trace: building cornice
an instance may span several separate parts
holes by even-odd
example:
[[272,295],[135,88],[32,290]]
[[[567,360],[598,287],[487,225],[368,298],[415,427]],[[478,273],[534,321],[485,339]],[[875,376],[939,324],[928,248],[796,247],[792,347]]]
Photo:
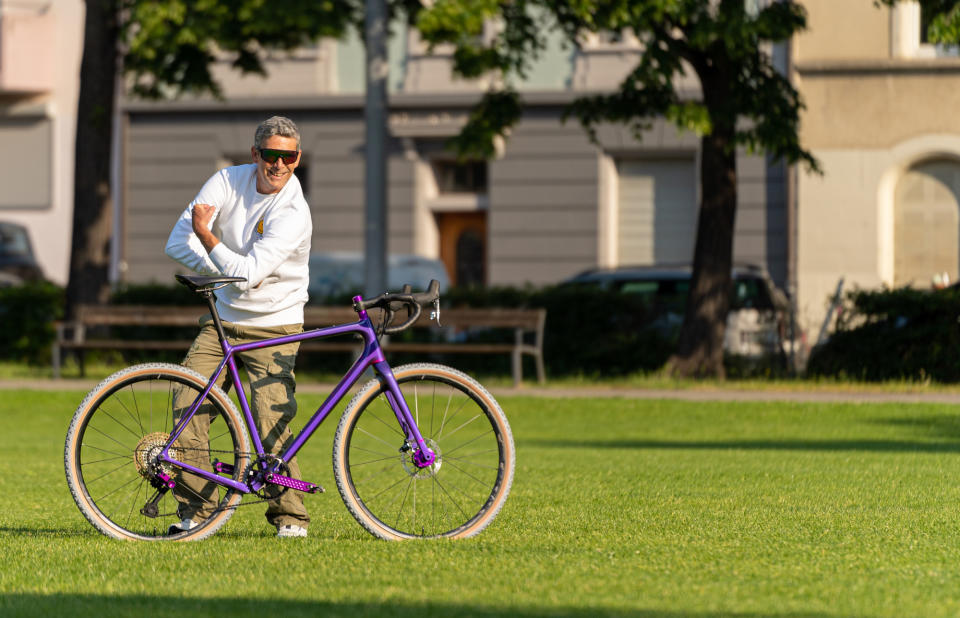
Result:
[[[296,110],[355,110],[364,108],[365,100],[363,94],[328,94],[309,96],[232,98],[223,100],[204,98],[153,101],[134,99],[124,99],[120,105],[122,112],[141,113],[228,111],[257,111],[269,108]],[[393,93],[389,94],[389,105],[391,109],[415,108],[419,109],[470,108],[479,102],[483,92],[462,93],[433,93],[429,94]],[[568,91],[547,91],[543,92],[522,92],[521,97],[526,106],[562,106],[572,103],[576,98],[594,93]]]
[[[120,103],[120,111],[128,113],[142,113],[250,111],[260,111],[267,109],[304,111],[309,110],[325,111],[340,110],[356,111],[364,109],[365,99],[362,94],[328,94],[307,96],[234,98],[222,100],[204,98],[152,101],[133,99],[123,99]],[[477,91],[460,93],[392,93],[388,95],[388,105],[391,111],[445,109],[469,109],[478,103],[483,93]],[[581,97],[610,93],[588,91],[558,90],[520,92],[521,99],[525,107],[565,107]],[[694,98],[694,93],[680,92],[681,99]]]
[[864,75],[912,75],[935,74],[960,74],[960,58],[948,57],[932,59],[899,59],[853,60],[799,61],[794,65],[794,69],[802,76],[839,76],[846,77]]

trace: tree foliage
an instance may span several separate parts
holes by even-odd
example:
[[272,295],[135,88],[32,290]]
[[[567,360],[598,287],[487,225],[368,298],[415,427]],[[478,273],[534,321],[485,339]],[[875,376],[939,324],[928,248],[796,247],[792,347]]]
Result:
[[[680,127],[706,136],[718,124],[734,126],[734,145],[765,152],[792,163],[800,161],[816,170],[816,160],[798,144],[797,131],[801,103],[798,93],[773,64],[768,45],[785,40],[805,27],[805,9],[797,2],[774,2],[752,12],[743,0],[717,2],[710,0],[570,0],[563,2],[531,0],[439,0],[419,14],[416,25],[430,44],[451,43],[455,45],[455,71],[468,78],[494,71],[503,76],[503,88],[486,96],[503,100],[509,94],[518,99],[517,86],[546,48],[546,37],[559,29],[565,34],[568,45],[581,47],[586,33],[632,31],[642,44],[638,63],[614,92],[580,97],[568,111],[579,119],[592,134],[601,122],[627,123],[639,137],[655,118],[665,117]],[[714,74],[722,78],[723,98],[708,98],[710,91],[700,96],[686,92],[677,85],[691,71],[702,77]],[[476,147],[476,135],[483,134],[490,138],[508,127],[511,116],[494,122],[490,115],[476,116],[468,130],[474,139],[459,142],[465,153]],[[499,25],[498,33],[487,42],[481,38],[484,20],[495,20]]]
[[262,0],[122,0],[124,4],[124,69],[132,79],[132,94],[148,98],[158,98],[189,93],[221,93],[210,72],[210,66],[220,53],[230,58],[232,66],[244,73],[266,74],[262,63],[264,50],[292,50],[310,44],[323,37],[339,37],[362,16],[359,2],[348,0],[325,0],[318,2],[292,2],[282,6]]
[[[264,52],[271,50],[292,50],[326,37],[340,37],[352,26],[361,29],[363,0],[322,0],[315,2],[291,2],[281,5],[260,0],[86,0],[86,14],[78,116],[73,228],[67,302],[68,315],[81,303],[104,303],[109,293],[110,244],[112,235],[109,163],[113,137],[111,122],[119,57],[132,95],[147,98],[171,98],[186,94],[210,94],[220,97],[220,89],[209,69],[214,59],[226,57],[240,72],[264,74]],[[393,11],[404,10],[415,17],[419,4],[411,0],[398,0],[391,5]]]
[[[615,91],[582,95],[569,106],[566,114],[577,118],[595,141],[599,126],[612,122],[630,127],[638,139],[656,118],[666,118],[682,129],[693,131],[701,137],[701,197],[690,294],[676,352],[669,362],[672,372],[682,375],[723,375],[723,339],[728,309],[736,206],[736,151],[763,152],[788,163],[801,163],[818,172],[818,162],[799,142],[800,95],[774,63],[771,53],[772,44],[785,41],[806,26],[806,13],[798,1],[753,3],[735,0],[438,0],[417,15],[417,27],[430,45],[454,44],[455,71],[469,79],[492,71],[500,75],[499,87],[488,92],[455,142],[461,154],[488,156],[493,149],[490,143],[519,119],[522,99],[517,86],[546,47],[548,34],[560,30],[569,46],[581,47],[588,32],[631,33],[640,42],[637,62]],[[498,25],[495,36],[483,38],[483,24],[489,19]],[[682,87],[694,74],[701,88],[691,93]],[[502,112],[507,101],[509,113]]]

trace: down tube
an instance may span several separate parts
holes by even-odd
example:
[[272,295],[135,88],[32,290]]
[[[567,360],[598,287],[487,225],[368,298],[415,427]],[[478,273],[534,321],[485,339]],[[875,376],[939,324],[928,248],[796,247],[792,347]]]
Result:
[[372,346],[367,346],[363,356],[355,362],[349,371],[314,414],[298,435],[280,455],[282,461],[290,461],[307,441],[349,390],[360,378],[365,370],[372,365],[385,364],[382,352],[379,348]]

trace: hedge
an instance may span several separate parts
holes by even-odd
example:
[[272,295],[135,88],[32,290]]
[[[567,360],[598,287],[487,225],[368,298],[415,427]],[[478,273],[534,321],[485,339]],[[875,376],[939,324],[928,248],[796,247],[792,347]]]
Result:
[[[557,286],[542,288],[452,288],[442,296],[441,315],[444,308],[463,306],[478,307],[544,307],[547,311],[544,352],[547,373],[553,376],[577,374],[621,375],[639,371],[653,371],[662,366],[672,350],[672,332],[665,336],[650,326],[660,308],[651,307],[637,298],[606,291],[590,291]],[[201,299],[181,285],[128,285],[113,295],[112,302],[123,304],[201,304]],[[510,374],[510,360],[507,356],[463,355],[432,355],[428,359],[455,365],[466,371],[491,374]],[[301,355],[297,362],[302,366],[336,372],[347,369],[343,355]],[[513,341],[513,332],[476,330],[455,335],[475,341]],[[433,336],[429,331],[412,329],[393,338],[410,340]],[[425,359],[423,355],[398,354],[391,355],[391,363],[398,364]],[[324,305],[350,305],[350,297],[322,299]],[[533,376],[532,359],[526,359],[525,376]],[[146,332],[123,331],[126,337],[148,336]]]
[[55,330],[53,322],[63,316],[65,296],[64,290],[57,285],[47,282],[32,282],[21,285],[0,288],[0,321],[4,326],[0,331],[0,359],[35,364],[49,364],[51,347],[55,336]]
[[960,288],[928,291],[906,287],[893,290],[871,291],[855,291],[847,295],[836,330],[827,342],[812,351],[807,367],[807,375],[875,381],[890,380],[932,380],[940,382],[954,382],[960,379],[960,323]]
[[[652,306],[637,296],[624,295],[616,292],[566,286],[541,287],[450,288],[442,297],[442,307],[541,307],[547,310],[544,352],[548,376],[582,375],[587,376],[616,376],[660,370],[674,349],[679,324],[663,319],[669,310],[674,316],[682,310],[677,307]],[[5,317],[5,328],[0,336],[0,358],[41,364],[48,363],[54,332],[52,321],[63,316],[64,290],[52,284],[43,283],[0,289],[0,317]],[[202,304],[201,299],[180,284],[126,285],[112,293],[111,302],[121,304],[180,305]],[[460,355],[429,357],[393,354],[390,361],[396,364],[418,360],[432,360],[451,364],[473,373],[508,375],[511,369],[508,356]],[[339,372],[347,369],[343,355],[302,355],[300,362],[304,367]],[[736,359],[728,359],[728,375],[769,374],[776,363],[747,367]],[[513,333],[475,330],[455,335],[473,340],[513,341]],[[147,327],[131,327],[118,335],[131,338],[155,338],[165,335]],[[159,358],[156,351],[124,353],[126,363]],[[429,337],[429,332],[418,329],[398,335],[403,338]],[[323,299],[324,304],[349,305],[350,298]],[[525,360],[524,376],[533,376],[532,359]],[[180,362],[183,354],[171,352],[165,360]],[[197,330],[191,328],[175,335],[190,338]]]

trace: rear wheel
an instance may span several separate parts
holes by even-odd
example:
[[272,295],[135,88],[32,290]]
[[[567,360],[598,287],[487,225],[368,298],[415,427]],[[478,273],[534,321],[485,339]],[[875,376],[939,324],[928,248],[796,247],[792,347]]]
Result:
[[[209,485],[210,497],[218,506],[211,515],[189,531],[167,536],[168,528],[181,520],[177,513],[178,502],[171,491],[163,492],[153,513],[148,505],[156,491],[151,482],[159,473],[170,477],[183,488],[186,477],[201,478],[169,465],[156,465],[155,457],[168,441],[174,425],[175,401],[194,401],[205,387],[208,380],[193,370],[171,364],[145,364],[124,369],[107,378],[91,391],[76,410],[67,435],[65,447],[65,468],[68,485],[81,512],[102,533],[118,539],[154,540],[199,540],[212,534],[230,518],[243,494]],[[241,418],[232,402],[220,388],[214,387],[208,395],[205,409],[212,417],[209,447],[191,454],[176,442],[170,449],[170,456],[181,461],[188,455],[203,462],[200,466],[211,470],[215,459],[223,464],[223,476],[239,481],[249,461],[249,447]]]
[[370,533],[388,540],[437,537],[462,538],[473,536],[488,526],[503,506],[512,485],[515,455],[513,439],[508,422],[497,402],[479,383],[455,369],[435,364],[412,364],[395,369],[394,374],[423,437],[436,456],[434,463],[423,469],[414,464],[411,451],[405,449],[405,438],[380,381],[372,380],[353,398],[340,420],[334,443],[333,465],[337,486],[350,512]]

